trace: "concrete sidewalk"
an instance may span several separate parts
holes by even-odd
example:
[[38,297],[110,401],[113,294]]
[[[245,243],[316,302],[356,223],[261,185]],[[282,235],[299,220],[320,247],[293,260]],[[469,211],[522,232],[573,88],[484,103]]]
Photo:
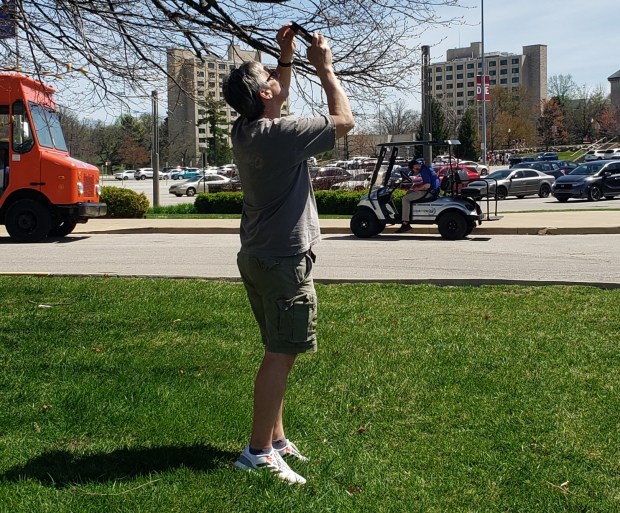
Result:
[[[571,212],[558,212],[552,211],[540,212],[506,213],[500,220],[484,222],[473,231],[477,235],[501,235],[574,234],[620,234],[620,211],[587,211],[580,210]],[[74,233],[132,233],[225,234],[239,234],[239,219],[92,219],[86,224],[77,226]],[[321,219],[321,231],[325,234],[351,234],[349,227],[349,219]],[[408,234],[438,234],[437,227],[433,225],[413,225],[413,230]],[[384,233],[392,233],[397,229],[398,225],[387,227]]]

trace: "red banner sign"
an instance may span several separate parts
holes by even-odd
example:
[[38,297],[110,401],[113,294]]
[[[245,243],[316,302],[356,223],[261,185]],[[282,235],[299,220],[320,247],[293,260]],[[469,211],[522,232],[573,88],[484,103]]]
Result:
[[[483,101],[483,96],[482,89],[483,91],[482,80],[482,75],[476,75],[476,101]],[[484,75],[484,101],[490,101],[490,84],[489,86],[490,79],[488,75]]]

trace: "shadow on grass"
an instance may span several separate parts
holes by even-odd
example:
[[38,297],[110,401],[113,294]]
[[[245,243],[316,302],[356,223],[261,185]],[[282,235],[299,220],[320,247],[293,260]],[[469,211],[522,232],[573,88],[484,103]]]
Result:
[[133,478],[180,468],[187,468],[200,472],[207,472],[217,468],[221,468],[231,464],[238,454],[228,451],[223,451],[209,445],[181,446],[169,446],[150,448],[139,448],[121,449],[108,453],[102,453],[80,456],[65,450],[60,450],[47,452],[31,460],[23,466],[12,468],[0,476],[0,481],[20,481],[26,479],[35,479],[45,485],[59,488],[80,483],[94,482],[98,483]]

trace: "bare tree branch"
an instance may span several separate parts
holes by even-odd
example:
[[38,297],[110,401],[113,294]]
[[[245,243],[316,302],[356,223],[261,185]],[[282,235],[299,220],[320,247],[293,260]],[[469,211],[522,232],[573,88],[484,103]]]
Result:
[[[275,42],[276,31],[285,21],[294,20],[326,36],[332,45],[337,72],[352,98],[362,102],[371,100],[380,94],[417,88],[417,80],[402,81],[403,72],[418,77],[420,39],[428,28],[462,22],[460,0],[295,0],[285,3],[258,3],[246,0],[16,0],[14,17],[17,23],[17,44],[11,39],[0,39],[0,67],[5,70],[15,69],[56,82],[55,88],[82,93],[83,104],[78,108],[98,108],[110,102],[131,102],[131,95],[146,95],[151,88],[166,86],[166,49],[172,47],[188,48],[199,58],[205,55],[223,56],[231,43],[256,49],[275,59],[280,52]],[[305,58],[305,43],[298,42],[296,74],[309,80],[310,87],[303,86],[300,91],[307,100],[321,103],[314,71]]]

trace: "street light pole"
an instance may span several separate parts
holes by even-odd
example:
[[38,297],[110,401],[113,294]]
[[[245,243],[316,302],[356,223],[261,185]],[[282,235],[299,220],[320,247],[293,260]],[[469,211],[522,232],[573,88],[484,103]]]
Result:
[[487,145],[486,122],[486,73],[485,64],[484,41],[484,0],[481,0],[481,71],[482,77],[481,81],[482,91],[482,143],[481,148],[482,150],[483,164],[487,166]]
[[153,206],[159,206],[159,136],[158,113],[158,94],[155,89],[152,93],[152,143],[151,160],[153,171]]

